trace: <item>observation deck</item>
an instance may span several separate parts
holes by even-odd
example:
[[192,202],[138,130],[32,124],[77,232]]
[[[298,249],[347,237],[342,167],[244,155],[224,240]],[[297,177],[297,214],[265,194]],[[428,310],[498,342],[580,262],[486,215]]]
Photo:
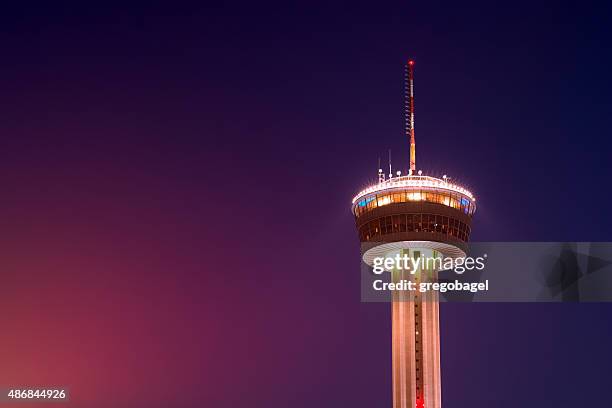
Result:
[[470,191],[459,185],[450,182],[446,177],[440,178],[421,175],[409,175],[384,179],[358,193],[352,200],[352,210],[355,217],[361,243],[370,243],[369,247],[387,243],[406,241],[425,241],[449,244],[464,251],[471,231],[471,221],[476,209],[476,200]]

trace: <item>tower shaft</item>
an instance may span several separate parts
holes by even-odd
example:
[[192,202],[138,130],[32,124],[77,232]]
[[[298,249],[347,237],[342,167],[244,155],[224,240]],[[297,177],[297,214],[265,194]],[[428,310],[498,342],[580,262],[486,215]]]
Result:
[[[441,403],[440,344],[439,327],[439,306],[437,292],[429,291],[424,293],[399,291],[393,294],[392,305],[392,371],[393,393],[393,408],[441,408]],[[421,269],[412,275],[407,271],[393,271],[393,281],[409,280],[414,282],[417,286],[422,282],[431,282],[437,280],[437,271]],[[414,250],[410,255],[418,258],[422,252]]]

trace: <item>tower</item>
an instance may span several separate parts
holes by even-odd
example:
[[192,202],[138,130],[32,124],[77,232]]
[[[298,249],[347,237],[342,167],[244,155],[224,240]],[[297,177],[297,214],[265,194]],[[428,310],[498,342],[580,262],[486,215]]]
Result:
[[[422,171],[416,172],[416,152],[414,128],[414,107],[413,60],[406,64],[406,133],[410,142],[410,169],[408,175],[394,177],[390,170],[390,178],[385,178],[381,168],[377,183],[358,193],[352,200],[352,208],[361,245],[362,260],[372,267],[374,258],[383,257],[407,256],[414,259],[422,257],[431,259],[464,257],[471,229],[471,221],[476,209],[475,198],[468,190],[450,181],[446,175],[440,178],[423,175]],[[393,291],[391,299],[392,335],[392,364],[393,408],[441,408],[441,395],[439,311],[438,292]],[[390,278],[394,283],[406,280],[416,283],[438,281],[438,264],[423,263],[416,270],[392,269]]]

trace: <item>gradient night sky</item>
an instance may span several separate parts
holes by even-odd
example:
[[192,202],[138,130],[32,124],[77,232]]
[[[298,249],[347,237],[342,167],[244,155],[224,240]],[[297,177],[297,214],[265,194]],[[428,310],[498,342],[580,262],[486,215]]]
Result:
[[[396,164],[407,165],[408,144],[403,135],[403,65],[407,56],[416,59],[416,127],[418,168],[448,174],[469,186],[480,199],[471,237],[477,241],[612,241],[609,194],[611,137],[612,39],[609,10],[581,2],[569,7],[512,1],[423,5],[313,4],[302,7],[256,2],[220,7],[171,5],[128,9],[57,5],[3,10],[1,18],[0,111],[0,262],[0,385],[68,384],[76,407],[391,407],[390,325],[388,304],[360,304],[358,243],[350,208],[351,197],[376,175],[377,158],[392,147]],[[444,304],[441,314],[444,407],[572,407],[609,405],[612,304]]]

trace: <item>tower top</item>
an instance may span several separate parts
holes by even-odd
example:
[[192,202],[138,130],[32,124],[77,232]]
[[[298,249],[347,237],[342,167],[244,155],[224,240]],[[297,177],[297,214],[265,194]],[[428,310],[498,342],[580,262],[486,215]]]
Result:
[[405,96],[405,108],[406,134],[410,141],[410,171],[413,172],[416,170],[416,148],[415,141],[414,118],[414,60],[409,60],[406,65],[406,70],[405,79],[406,83]]

